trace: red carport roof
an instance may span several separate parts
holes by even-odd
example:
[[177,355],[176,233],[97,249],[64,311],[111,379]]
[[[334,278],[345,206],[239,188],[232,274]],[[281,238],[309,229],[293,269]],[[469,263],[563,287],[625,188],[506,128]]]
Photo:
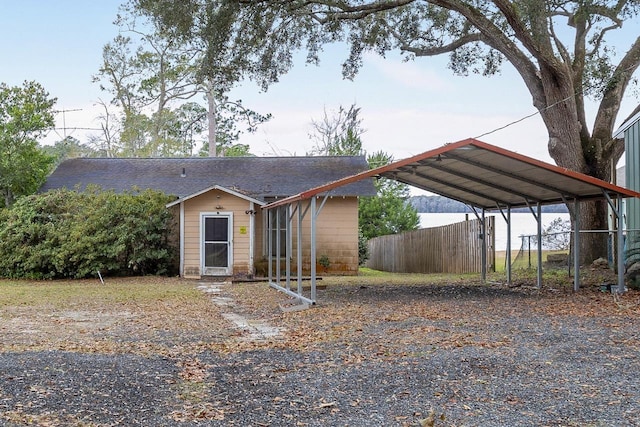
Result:
[[480,208],[488,210],[510,207],[524,207],[537,204],[557,204],[565,201],[602,199],[608,197],[640,197],[640,193],[579,173],[534,159],[475,139],[467,139],[440,147],[406,159],[319,186],[264,206],[267,209],[322,194],[330,194],[333,189],[356,181],[378,177],[385,177]]

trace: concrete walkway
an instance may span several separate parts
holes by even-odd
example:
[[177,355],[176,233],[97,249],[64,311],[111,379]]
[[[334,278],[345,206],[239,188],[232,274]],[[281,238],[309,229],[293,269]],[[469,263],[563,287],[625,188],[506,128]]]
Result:
[[229,286],[232,286],[230,282],[210,282],[202,281],[198,283],[197,288],[203,292],[211,296],[212,302],[221,308],[221,315],[238,329],[246,333],[245,339],[249,341],[260,341],[277,339],[281,336],[283,331],[281,328],[269,325],[262,320],[250,319],[243,315],[237,312],[236,305],[233,299],[225,294],[224,289]]

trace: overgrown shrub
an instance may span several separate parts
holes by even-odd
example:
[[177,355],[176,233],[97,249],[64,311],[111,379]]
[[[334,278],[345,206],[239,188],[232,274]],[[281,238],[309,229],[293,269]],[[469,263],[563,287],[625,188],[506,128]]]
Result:
[[84,192],[57,190],[21,198],[9,209],[0,210],[0,276],[14,278],[78,278],[95,276],[98,270],[106,275],[172,274],[175,249],[171,247],[169,238],[171,214],[165,207],[172,199],[161,193],[149,190],[119,194],[94,188]]

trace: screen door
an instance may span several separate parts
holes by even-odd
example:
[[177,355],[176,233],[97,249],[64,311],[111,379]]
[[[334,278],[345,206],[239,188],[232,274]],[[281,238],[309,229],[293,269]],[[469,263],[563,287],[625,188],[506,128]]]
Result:
[[203,275],[231,275],[232,256],[231,249],[231,219],[230,215],[221,215],[207,215],[203,216],[202,221],[203,246],[202,250],[203,256]]

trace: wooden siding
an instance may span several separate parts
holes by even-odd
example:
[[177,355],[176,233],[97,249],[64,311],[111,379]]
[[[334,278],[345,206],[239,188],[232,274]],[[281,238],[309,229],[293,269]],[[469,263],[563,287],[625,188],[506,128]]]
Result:
[[[354,197],[348,198],[336,197],[328,200],[319,214],[317,223],[316,248],[317,261],[324,255],[328,258],[330,265],[326,273],[333,274],[357,274],[359,261],[358,252],[358,200]],[[303,242],[310,242],[310,219],[306,217],[303,223]],[[311,252],[310,245],[303,245],[303,265],[310,269],[310,258]],[[317,271],[321,274],[325,272],[323,267],[319,266]]]
[[[357,274],[359,261],[358,254],[358,199],[354,197],[334,197],[328,199],[317,218],[316,229],[316,247],[317,261],[324,255],[328,258],[330,265],[326,271],[323,266],[317,265],[317,274],[334,274],[353,275]],[[311,267],[311,222],[309,209],[303,219],[302,228],[302,256],[303,274],[309,274]],[[293,215],[292,228],[292,271],[296,271],[297,261],[297,212],[293,212],[297,205],[295,203],[292,208]],[[266,259],[268,252],[267,244],[264,239],[265,233],[261,232],[256,241],[256,246],[261,251],[258,259]],[[266,225],[266,212],[262,212],[262,216],[256,218],[256,224],[260,224],[261,228]],[[310,201],[303,201],[301,204],[303,213]],[[265,266],[258,270],[258,275],[265,274]],[[318,199],[318,208],[322,199]]]
[[[185,201],[184,210],[184,269],[182,273],[184,277],[200,277],[201,273],[200,213],[233,212],[233,275],[254,275],[254,269],[250,262],[250,214],[245,213],[250,209],[250,202],[218,190],[214,190]],[[331,265],[326,272],[322,266],[317,266],[319,274],[341,274],[350,275],[357,274],[358,266],[358,200],[354,197],[335,197],[327,200],[317,219],[317,259],[326,255]],[[259,264],[267,257],[267,249],[265,237],[266,212],[254,205],[254,266]],[[311,237],[310,239],[310,209],[303,220],[302,234],[303,272],[310,272]],[[295,214],[293,224],[293,247],[292,268],[296,268],[297,244],[296,240],[297,214]],[[239,232],[243,226],[247,230],[246,235]],[[265,272],[264,268],[257,272],[259,276]],[[303,212],[306,206],[303,202]]]
[[[404,273],[477,273],[481,271],[481,254],[483,241],[480,237],[480,221],[476,219],[439,227],[429,228],[371,239],[368,243],[369,257],[366,266],[377,270]],[[491,216],[486,218],[487,224],[487,262],[488,270],[494,270],[495,262],[495,218]]]
[[[201,232],[200,227],[201,213],[224,213],[231,212],[233,229],[233,275],[248,275],[253,274],[253,268],[250,264],[249,250],[250,244],[250,214],[246,213],[250,208],[250,202],[219,190],[213,190],[184,202],[184,225],[185,229],[184,236],[184,267],[183,276],[188,277],[200,277],[201,262],[200,258],[201,252]],[[246,229],[246,234],[240,231]]]

